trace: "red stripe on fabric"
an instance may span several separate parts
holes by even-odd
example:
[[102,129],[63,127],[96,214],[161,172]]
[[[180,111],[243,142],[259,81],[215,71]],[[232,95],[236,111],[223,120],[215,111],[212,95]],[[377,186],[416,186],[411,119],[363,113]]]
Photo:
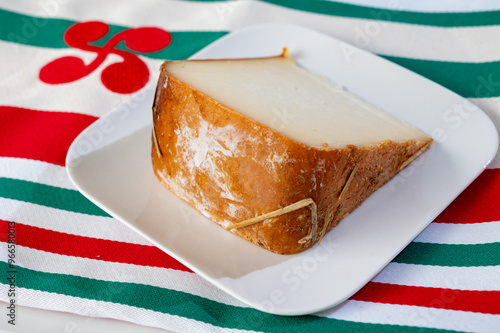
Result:
[[450,204],[433,222],[456,223],[474,223],[483,222],[500,221],[500,169],[487,169]]
[[469,290],[447,289],[438,288],[409,286],[390,284],[375,282],[371,282],[350,298],[353,300],[377,303],[382,303],[417,306],[474,312],[494,314],[500,314],[500,291],[485,291]]
[[[191,270],[155,246],[128,243],[68,234],[40,228],[26,225],[19,223],[15,223],[15,244],[18,245],[52,253],[76,257],[80,257],[105,261],[147,266],[167,268],[189,272],[193,272]],[[8,235],[7,231],[9,222],[4,220],[0,220],[1,231],[0,236],[0,242],[8,242]]]
[[75,113],[43,111],[22,108],[9,106],[0,106],[0,156],[33,159],[64,166],[67,152],[71,143],[78,135],[82,131],[96,120],[97,118],[93,116]]

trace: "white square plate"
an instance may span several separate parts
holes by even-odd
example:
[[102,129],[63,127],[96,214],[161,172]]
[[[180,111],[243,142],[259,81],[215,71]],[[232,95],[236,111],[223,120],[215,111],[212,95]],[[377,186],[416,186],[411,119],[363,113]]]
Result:
[[198,53],[193,58],[240,58],[278,55],[286,45],[300,66],[324,76],[386,111],[418,128],[435,139],[433,147],[371,196],[326,236],[320,244],[299,254],[283,256],[269,252],[224,230],[197,212],[162,186],[153,174],[150,158],[151,146],[151,108],[154,91],[154,83],[147,87],[142,94],[100,119],[84,131],[73,143],[67,156],[67,169],[71,179],[80,191],[96,204],[209,281],[252,307],[275,314],[296,315],[312,313],[337,305],[352,295],[377,274],[439,214],[458,194],[480,174],[495,154],[498,144],[496,128],[483,112],[462,97],[418,75],[379,57],[317,32],[293,25],[268,24],[243,29],[229,34]]

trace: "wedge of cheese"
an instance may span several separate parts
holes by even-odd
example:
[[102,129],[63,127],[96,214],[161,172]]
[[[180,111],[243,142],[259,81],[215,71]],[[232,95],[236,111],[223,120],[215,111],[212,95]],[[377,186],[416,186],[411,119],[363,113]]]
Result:
[[366,198],[430,146],[432,139],[418,130],[378,109],[323,78],[298,67],[293,59],[283,56],[253,59],[168,61],[162,65],[153,108],[153,132],[152,157],[154,172],[165,186],[222,227],[273,252],[284,254],[297,253],[312,246],[343,218],[363,202]]

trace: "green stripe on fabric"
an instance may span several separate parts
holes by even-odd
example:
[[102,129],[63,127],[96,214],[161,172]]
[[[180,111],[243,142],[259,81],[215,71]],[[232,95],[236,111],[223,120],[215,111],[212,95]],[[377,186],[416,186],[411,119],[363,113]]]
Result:
[[[132,283],[112,282],[62,274],[46,273],[15,266],[17,287],[61,294],[88,299],[116,303],[150,310],[200,321],[218,327],[251,330],[266,332],[330,332],[334,331],[343,332],[449,332],[449,331],[416,327],[361,323],[315,316],[304,316],[290,317],[267,314],[254,309],[238,307],[216,302],[199,296],[158,287]],[[11,270],[6,262],[0,262],[0,270],[4,272]]]
[[[496,25],[500,24],[500,11],[491,11],[460,13],[429,13],[405,11],[395,9],[383,9],[329,1],[317,0],[311,0],[307,1],[299,0],[261,0],[259,1],[283,7],[308,12],[334,16],[346,17],[423,25],[445,27],[454,27],[483,26]],[[55,29],[61,33],[70,25],[75,22],[66,19],[42,18],[31,19],[30,16],[15,13],[4,10],[0,10],[0,20],[2,24],[0,28],[1,35],[7,34],[14,40],[6,39],[13,41],[31,39],[35,35],[41,34],[38,38],[42,40],[42,35],[49,33],[51,29]]]
[[493,266],[500,265],[500,242],[495,243],[459,245],[460,244],[439,244],[431,243],[411,242],[392,262],[411,264],[442,266],[473,267],[482,266]]
[[443,27],[456,27],[479,26],[495,25],[500,24],[500,11],[492,11],[461,13],[433,13],[415,12],[398,10],[396,5],[394,9],[385,9],[321,0],[311,0],[307,1],[299,0],[260,0],[260,1],[292,9],[309,12],[334,16],[346,17],[394,22]]
[[[383,57],[438,83],[466,98],[500,97],[500,61],[477,63],[449,62],[414,59],[383,55]],[[0,9],[0,21],[8,23],[0,25],[0,39],[17,43],[40,47],[63,48],[69,47],[63,41],[64,30],[76,22],[58,19],[45,19],[18,14]],[[158,52],[140,55],[155,59],[175,60],[187,58],[214,41],[228,33],[224,31],[198,32],[187,31],[181,32],[172,32],[172,42],[170,46]],[[128,28],[122,26],[110,25],[110,31],[103,39],[91,44],[102,46],[115,34]],[[124,43],[120,43],[117,48],[126,50]],[[32,23],[41,20],[38,24]]]
[[30,16],[0,9],[0,40],[2,40],[31,46],[57,48],[68,48],[63,39],[64,32],[69,27],[76,22],[73,21],[54,18],[46,18]]
[[[63,19],[34,17],[0,9],[0,40],[8,41],[14,43],[38,47],[59,48],[68,48],[68,46],[64,41],[64,33],[71,26],[78,22]],[[172,39],[171,44],[166,48],[157,52],[145,54],[131,51],[126,48],[123,42],[118,45],[117,48],[152,58],[157,59],[173,60],[186,59],[204,47],[228,33],[225,31],[182,31],[180,32],[170,32]],[[109,25],[109,31],[105,37],[91,45],[103,46],[112,36],[119,32],[130,28],[117,25]]]
[[[500,11],[493,11],[448,13],[438,12],[431,13],[427,12],[415,12],[398,10],[397,2],[393,2],[393,8],[378,8],[337,2],[326,0],[258,0],[258,1],[292,9],[308,12],[336,16],[385,21],[443,27],[456,27],[479,26],[495,25],[500,24]],[[195,2],[218,2],[219,0],[189,0]],[[226,2],[234,2],[231,0],[221,0]],[[389,7],[392,3],[388,1]]]
[[[483,266],[500,265],[500,243],[455,245],[428,243],[412,242],[393,260],[394,262],[412,264],[447,266]],[[76,190],[66,189],[22,180],[6,178],[0,178],[0,197],[28,202],[54,208],[85,214],[101,216],[109,216],[108,214],[95,205]]]
[[466,98],[481,98],[496,97],[500,96],[500,61],[477,63],[449,62],[414,59],[390,56],[382,56],[382,57],[419,74],[445,87]]
[[5,178],[0,177],[0,197],[22,201],[59,209],[85,214],[110,217],[109,215],[91,202],[79,192],[74,190],[56,187],[38,183],[15,179]]

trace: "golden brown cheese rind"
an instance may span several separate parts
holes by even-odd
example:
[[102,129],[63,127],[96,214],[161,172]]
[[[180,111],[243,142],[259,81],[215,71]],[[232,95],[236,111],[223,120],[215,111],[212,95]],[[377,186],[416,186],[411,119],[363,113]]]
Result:
[[[154,136],[152,147],[152,157],[154,172],[163,185],[208,217],[223,227],[279,209],[309,197],[317,204],[318,232],[329,230],[364,201],[372,193],[390,179],[413,159],[430,145],[433,139],[398,142],[389,141],[364,147],[348,146],[344,149],[316,148],[302,144],[253,121],[187,85],[171,75],[163,67],[158,84],[153,108]],[[306,207],[298,210],[245,227],[231,230],[235,234],[271,251],[282,254],[293,254],[311,247],[318,239],[300,242],[312,232],[311,210]]]

